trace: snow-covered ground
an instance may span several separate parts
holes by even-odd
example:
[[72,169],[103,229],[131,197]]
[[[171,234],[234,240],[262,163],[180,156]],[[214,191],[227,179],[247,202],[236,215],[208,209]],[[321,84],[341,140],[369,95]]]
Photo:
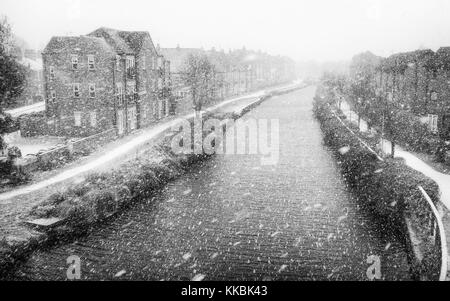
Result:
[[[439,172],[429,165],[411,153],[401,148],[400,146],[396,145],[395,148],[395,152],[394,156],[399,158],[403,158],[408,166],[422,173],[426,176],[434,180],[439,186],[441,193],[441,201],[450,211],[450,175]],[[355,112],[351,111],[349,106],[344,100],[340,108],[350,121],[357,124],[358,120],[358,116]],[[391,142],[385,138],[383,141],[380,141],[379,148],[386,154],[391,154]],[[360,130],[364,132],[368,130],[367,123],[361,119]]]
[[43,101],[34,104],[17,108],[11,110],[7,110],[6,113],[10,114],[13,117],[17,117],[21,115],[26,114],[37,112],[40,112],[45,110],[45,102]]
[[[91,172],[107,164],[113,165],[112,162],[116,163],[128,156],[135,153],[138,148],[167,130],[173,128],[178,125],[187,118],[194,117],[194,112],[173,120],[161,123],[153,127],[144,130],[138,135],[131,140],[123,144],[119,145],[115,148],[101,156],[87,163],[64,171],[52,177],[34,184],[3,193],[0,194],[0,202],[4,202],[11,198],[36,191],[49,186],[81,175],[88,172]],[[262,90],[254,93],[241,96],[227,100],[207,109],[207,111],[213,111],[231,103],[241,100],[260,97],[271,91],[276,89]],[[283,86],[283,88],[294,87],[299,85],[294,83],[289,85]]]
[[60,144],[64,143],[64,139],[57,137],[21,137],[19,132],[14,133],[5,136],[5,140],[9,147],[13,146],[17,146],[21,150],[22,156],[37,154],[38,152],[50,149]]

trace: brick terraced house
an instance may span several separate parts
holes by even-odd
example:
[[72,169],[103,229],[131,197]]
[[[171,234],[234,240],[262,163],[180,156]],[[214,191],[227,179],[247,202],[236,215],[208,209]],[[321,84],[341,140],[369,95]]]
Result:
[[50,135],[77,137],[88,136],[115,128],[120,136],[139,128],[146,126],[168,115],[170,92],[170,62],[165,59],[154,45],[148,32],[128,31],[122,31],[106,28],[100,28],[89,34],[75,37],[53,37],[42,53],[44,69],[44,86],[47,121]]

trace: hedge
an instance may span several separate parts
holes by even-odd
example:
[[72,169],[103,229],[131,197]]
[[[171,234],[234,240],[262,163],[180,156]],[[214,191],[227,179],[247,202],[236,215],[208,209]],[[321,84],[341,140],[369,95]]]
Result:
[[349,185],[356,193],[359,200],[370,205],[374,212],[397,226],[401,231],[405,231],[404,226],[404,215],[417,214],[424,204],[418,185],[422,186],[434,201],[439,200],[439,187],[435,182],[421,173],[405,165],[403,161],[398,159],[391,159],[379,160],[375,154],[362,145],[354,135],[347,130],[344,126],[333,114],[329,105],[321,99],[316,97],[314,103],[314,113],[319,122],[324,135],[324,142],[333,152],[339,164],[344,177]]
[[[113,214],[120,211],[120,209],[131,204],[135,201],[150,198],[156,190],[161,188],[168,182],[185,172],[192,165],[211,156],[205,154],[199,155],[194,154],[186,155],[175,155],[170,148],[171,135],[163,139],[162,146],[155,146],[148,150],[138,158],[124,163],[116,171],[101,173],[95,173],[88,175],[82,183],[52,195],[45,201],[32,209],[31,214],[39,218],[57,217],[65,220],[64,234],[68,234],[74,231],[86,230],[88,226],[103,220]],[[162,158],[159,162],[154,162],[157,157]]]

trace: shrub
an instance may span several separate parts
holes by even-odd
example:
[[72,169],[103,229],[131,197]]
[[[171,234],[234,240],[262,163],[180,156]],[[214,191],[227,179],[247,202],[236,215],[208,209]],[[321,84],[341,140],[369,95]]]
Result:
[[77,204],[73,206],[68,206],[66,211],[64,213],[66,219],[69,225],[76,226],[88,226],[96,222],[98,218],[96,208],[90,204]]
[[95,212],[96,216],[98,220],[102,220],[110,214],[114,213],[117,209],[117,204],[115,194],[111,191],[95,189],[95,190],[90,191],[86,194],[85,194],[81,200],[83,204],[92,208]]
[[129,203],[132,199],[132,194],[130,190],[127,186],[120,186],[116,191],[115,197],[117,201],[117,206],[119,207],[123,207],[129,204]]
[[33,207],[31,211],[30,210],[30,214],[39,218],[48,218],[56,214],[56,205],[47,204],[45,205],[43,204],[38,206]]
[[91,190],[89,183],[82,183],[68,189],[65,194],[68,196],[82,197],[84,195]]
[[149,163],[149,164],[142,166],[142,170],[145,171],[149,170],[153,172],[155,181],[161,184],[169,181],[176,177],[176,173],[173,170],[166,166],[161,164],[153,163]]
[[45,201],[44,202],[33,207],[31,211],[31,214],[36,216],[40,218],[46,218],[57,215],[57,206],[64,202],[66,200],[66,196],[63,192],[58,192],[53,194]]
[[341,171],[348,184],[356,193],[359,199],[370,205],[374,212],[392,222],[403,232],[403,216],[423,212],[422,207],[426,205],[418,188],[419,185],[423,187],[433,200],[437,201],[439,197],[439,187],[433,180],[414,170],[405,165],[403,161],[396,159],[386,159],[382,161],[378,160],[377,156],[362,145],[355,136],[348,131],[333,115],[329,106],[318,98],[314,104],[314,114],[319,121],[324,135],[324,143],[332,149],[339,163]]

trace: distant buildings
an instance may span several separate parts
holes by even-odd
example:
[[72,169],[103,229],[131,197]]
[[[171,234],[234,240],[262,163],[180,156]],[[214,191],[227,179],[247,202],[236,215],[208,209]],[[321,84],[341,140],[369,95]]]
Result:
[[205,50],[198,48],[183,48],[178,46],[175,48],[162,48],[161,52],[171,63],[171,69],[173,94],[175,99],[177,113],[185,112],[192,109],[192,102],[190,98],[190,89],[184,84],[183,77],[183,73],[186,60],[190,55],[205,54],[214,65],[216,70],[213,93],[210,97],[210,101],[215,101],[219,100],[269,86],[284,83],[295,79],[296,71],[294,62],[288,58],[276,56],[271,56],[265,53],[246,50],[245,48],[226,52],[213,49],[209,50]]
[[42,60],[37,55],[37,51],[35,50],[22,47],[16,45],[9,48],[9,53],[14,56],[17,62],[24,67],[25,74],[26,80],[24,90],[15,100],[13,105],[8,108],[20,107],[32,104],[36,102],[43,101],[43,93],[44,95],[43,86],[43,76],[42,69],[43,71]]
[[[221,100],[226,97],[293,80],[295,76],[295,63],[290,59],[242,49],[227,52],[212,50],[208,51],[192,48],[160,48],[154,44],[148,32],[124,31],[107,28],[100,28],[89,34],[73,37],[53,37],[42,52],[44,86],[46,129],[47,134],[57,136],[82,137],[97,134],[114,128],[119,135],[124,135],[138,128],[146,126],[170,114],[179,114],[191,111],[193,107],[189,88],[185,84],[183,78],[184,63],[190,54],[205,53],[216,67],[211,94],[207,96],[209,102]],[[29,51],[28,56],[34,55]]]
[[162,56],[154,45],[148,32],[136,32],[122,31],[106,28],[100,28],[89,34],[76,37],[53,37],[42,53],[44,69],[46,115],[49,125],[49,131],[52,135],[63,136],[87,136],[102,132],[109,129],[116,128],[119,135],[123,135],[138,128],[145,126],[169,114],[170,74],[170,63]]

